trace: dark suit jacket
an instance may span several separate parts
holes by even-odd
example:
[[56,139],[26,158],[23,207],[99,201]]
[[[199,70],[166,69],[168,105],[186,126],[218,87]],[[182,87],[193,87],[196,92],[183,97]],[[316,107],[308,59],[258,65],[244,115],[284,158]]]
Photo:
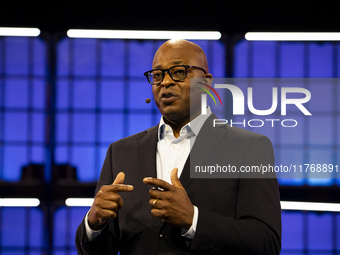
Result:
[[[119,250],[121,255],[128,254],[224,254],[266,254],[270,255],[279,254],[281,247],[281,213],[277,180],[275,175],[265,179],[253,178],[226,178],[208,179],[190,178],[190,163],[188,159],[180,176],[180,180],[187,192],[192,203],[198,207],[199,213],[196,233],[193,240],[189,240],[181,236],[180,229],[169,226],[151,215],[151,208],[149,204],[149,190],[151,186],[142,183],[143,177],[156,177],[156,156],[158,127],[156,126],[145,131],[120,140],[110,145],[96,189],[96,194],[101,186],[111,184],[118,173],[122,170],[126,175],[124,183],[134,185],[134,190],[128,193],[120,192],[125,206],[119,211],[117,219],[110,219],[100,236],[90,242],[87,239],[83,222],[79,225],[76,236],[76,245],[79,254],[117,254]],[[213,128],[212,121],[216,117],[213,113],[204,124],[190,153],[199,156],[200,162],[224,165],[228,164],[239,167],[243,165],[274,165],[273,149],[270,141],[267,137],[239,128],[226,125]]]

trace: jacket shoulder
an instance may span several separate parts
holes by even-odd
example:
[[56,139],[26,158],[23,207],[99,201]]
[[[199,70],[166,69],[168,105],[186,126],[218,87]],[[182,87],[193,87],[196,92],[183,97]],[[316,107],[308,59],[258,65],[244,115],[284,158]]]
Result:
[[265,137],[267,136],[251,131],[238,127],[234,126],[226,125],[226,129],[229,134],[233,137],[235,136],[235,137],[244,139],[249,140],[247,139],[253,140],[257,139],[261,137]]
[[229,125],[231,124],[227,124],[215,125],[214,120],[219,118],[214,114],[213,113],[208,119],[205,124],[203,129],[205,134],[209,133],[210,132],[225,132],[229,135],[225,136],[229,139],[232,138],[239,141],[244,141],[255,140],[261,137],[264,138],[269,138],[264,135],[251,131],[245,129],[240,127],[234,126]]

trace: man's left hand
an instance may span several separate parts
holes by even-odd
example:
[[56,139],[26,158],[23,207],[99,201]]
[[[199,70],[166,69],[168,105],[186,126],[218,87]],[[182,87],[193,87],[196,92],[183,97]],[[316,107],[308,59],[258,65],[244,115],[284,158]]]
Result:
[[151,198],[149,203],[153,208],[151,211],[152,215],[161,219],[168,224],[176,227],[183,228],[188,230],[191,227],[194,214],[194,207],[189,198],[177,175],[178,169],[174,168],[171,173],[171,179],[172,185],[165,181],[155,178],[148,177],[143,179],[143,182],[147,184],[153,185],[164,190],[162,191],[156,188],[150,189],[149,193]]

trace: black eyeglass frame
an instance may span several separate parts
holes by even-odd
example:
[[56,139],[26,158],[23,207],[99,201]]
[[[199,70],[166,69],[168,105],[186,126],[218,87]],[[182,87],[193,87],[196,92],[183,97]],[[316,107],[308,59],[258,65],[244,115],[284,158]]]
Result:
[[[193,68],[201,70],[206,74],[206,71],[202,68],[197,66],[183,65],[176,65],[166,69],[153,69],[149,71],[145,72],[144,73],[148,81],[151,85],[157,85],[161,84],[164,79],[165,75],[165,72],[167,72],[171,78],[172,80],[177,81],[182,81],[186,78],[187,78],[188,69],[191,68]],[[171,68],[175,68],[173,67],[185,67],[185,77],[182,79],[174,79],[170,71]],[[151,76],[148,74],[154,71],[161,71],[162,73],[162,79],[160,82],[156,83],[152,83],[149,78]]]

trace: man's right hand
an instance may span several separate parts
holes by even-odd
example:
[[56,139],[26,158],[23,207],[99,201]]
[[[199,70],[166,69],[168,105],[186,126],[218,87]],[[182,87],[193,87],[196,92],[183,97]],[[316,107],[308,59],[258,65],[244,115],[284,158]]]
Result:
[[98,192],[95,197],[88,216],[88,221],[89,225],[92,230],[97,230],[101,229],[103,224],[105,223],[108,218],[115,218],[119,209],[121,209],[123,205],[123,201],[121,197],[118,193],[122,191],[129,192],[133,190],[133,185],[127,185],[123,184],[125,178],[125,174],[123,172],[119,172],[114,181],[111,185],[106,185],[102,186]]

